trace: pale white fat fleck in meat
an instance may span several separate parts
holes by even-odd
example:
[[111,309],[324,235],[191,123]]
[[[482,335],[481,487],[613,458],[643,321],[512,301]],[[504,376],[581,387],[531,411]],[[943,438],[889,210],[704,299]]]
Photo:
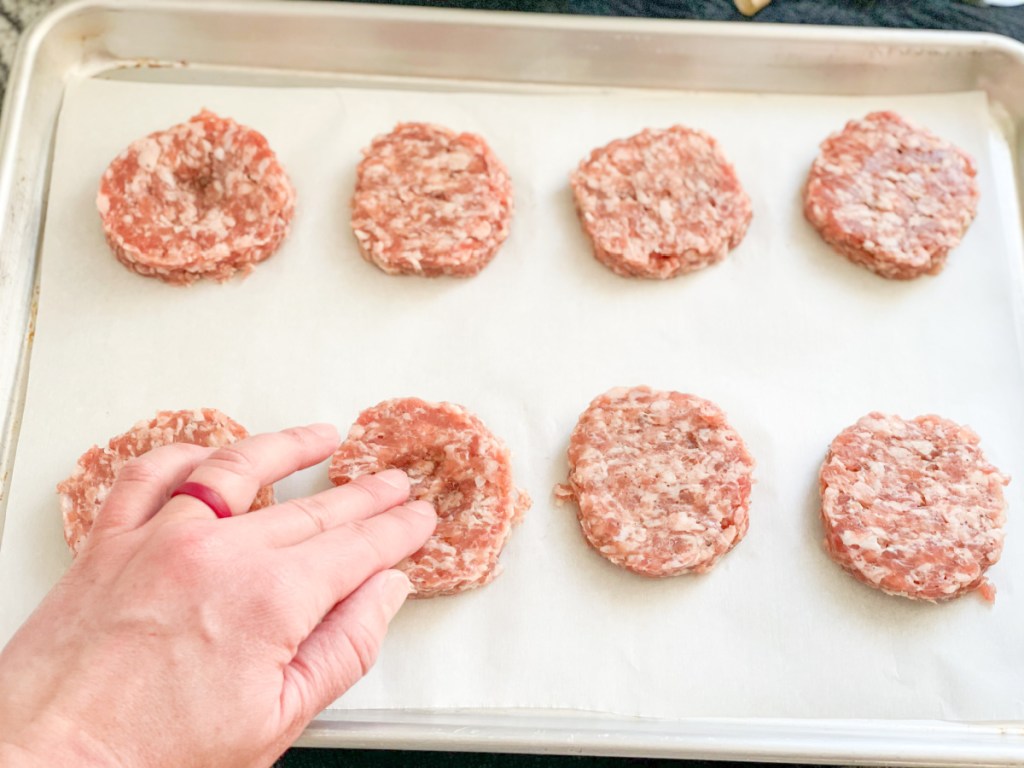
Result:
[[877,112],[847,123],[843,130],[825,140],[811,168],[804,192],[804,214],[825,241],[842,255],[884,277],[894,279],[909,279],[925,274],[937,274],[943,267],[950,251],[958,245],[976,214],[979,196],[975,165],[971,157],[959,148],[892,112]]
[[742,539],[748,528],[748,514],[754,461],[738,433],[728,424],[724,413],[713,403],[692,395],[636,387],[614,389],[594,399],[580,418],[570,440],[568,485],[557,486],[554,493],[560,501],[576,499],[580,525],[589,544],[613,563],[644,576],[659,577],[706,571]]
[[[158,412],[152,419],[140,421],[126,432],[110,439],[106,447],[93,446],[79,458],[74,473],[57,486],[64,523],[65,539],[73,554],[77,554],[85,543],[104,502],[123,467],[131,460],[157,447],[173,443],[188,443],[207,447],[218,448],[248,437],[246,429],[217,409],[201,409]],[[273,488],[268,486],[260,490],[251,508],[258,509],[274,504]]]
[[397,566],[410,578],[416,598],[457,593],[487,584],[500,573],[499,557],[513,529],[530,505],[529,495],[514,486],[509,449],[474,414],[452,403],[430,403],[413,397],[385,401],[362,412],[331,460],[329,475],[332,482],[340,486],[360,476],[392,468],[402,469],[409,475],[412,485],[411,497],[433,503],[439,517],[435,532],[422,548]]
[[363,257],[389,274],[468,277],[476,274],[490,262],[508,235],[513,208],[512,185],[506,168],[480,135],[455,132],[443,127],[421,123],[401,123],[389,134],[377,137],[366,150],[357,171],[357,182],[352,204],[352,227]]
[[751,203],[734,170],[712,136],[679,125],[663,130],[649,129],[594,150],[570,177],[577,211],[597,259],[619,275],[664,279],[690,272],[718,262],[742,241],[752,217]]
[[264,137],[258,132],[204,110],[189,121],[135,141],[112,162],[102,177],[96,202],[108,243],[118,260],[138,274],[155,277],[173,284],[189,284],[203,277],[223,281],[237,274],[247,274],[256,264],[272,256],[286,236],[295,208],[295,191]]
[[985,571],[999,559],[1003,547],[1006,504],[1002,489],[1010,480],[984,459],[977,435],[968,428],[931,414],[910,420],[873,412],[839,434],[833,441],[820,472],[821,516],[825,531],[825,548],[833,559],[857,579],[892,595],[935,601],[952,599],[977,588],[989,600],[995,593],[985,578]]

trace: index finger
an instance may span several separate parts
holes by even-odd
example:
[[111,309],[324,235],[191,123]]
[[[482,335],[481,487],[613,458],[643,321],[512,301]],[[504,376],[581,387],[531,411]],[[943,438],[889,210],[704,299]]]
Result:
[[[188,482],[199,483],[218,493],[234,515],[240,515],[248,510],[260,488],[326,459],[337,447],[340,438],[335,427],[328,424],[314,424],[307,426],[287,429],[279,432],[256,435],[218,449],[198,465],[188,477]],[[156,517],[166,516],[209,518],[210,510],[205,504],[189,496],[176,496],[169,501]]]

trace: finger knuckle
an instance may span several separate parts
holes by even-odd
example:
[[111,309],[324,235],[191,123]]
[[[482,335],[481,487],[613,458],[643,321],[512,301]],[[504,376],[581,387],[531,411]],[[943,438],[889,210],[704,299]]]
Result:
[[112,499],[108,496],[97,511],[92,530],[86,538],[84,544],[85,545],[100,539],[110,530],[122,527],[129,517],[130,511],[127,505],[120,503],[116,498]]
[[345,635],[347,642],[351,649],[353,658],[358,665],[359,677],[365,676],[373,666],[379,654],[381,643],[381,635],[363,619],[359,619],[350,623],[345,629]]
[[245,451],[230,444],[219,449],[208,458],[208,463],[239,475],[247,476],[254,473],[255,467],[253,461]]
[[362,476],[347,484],[352,493],[363,498],[367,505],[376,510],[383,510],[388,506],[385,502],[383,496],[383,487],[384,483],[369,476]]
[[282,432],[291,439],[300,449],[304,451],[313,447],[314,443],[314,435],[311,430],[304,427],[292,427]]
[[300,655],[291,661],[290,667],[293,671],[302,681],[301,685],[296,686],[293,690],[298,699],[297,704],[294,709],[295,715],[292,723],[304,725],[320,708],[319,702],[328,688],[327,680],[328,676],[320,663],[315,659]]
[[157,537],[157,552],[155,556],[159,567],[189,581],[206,579],[211,571],[221,568],[226,560],[225,545],[212,524],[196,521],[188,521],[188,523],[165,524],[160,530]]
[[373,563],[381,566],[393,564],[393,558],[389,558],[385,544],[382,539],[380,531],[366,521],[358,520],[350,523],[350,529],[356,540],[364,551],[368,553]]
[[116,482],[123,484],[147,484],[158,482],[161,475],[159,459],[150,453],[130,460],[124,465],[118,474]]
[[322,533],[330,528],[333,516],[332,511],[323,501],[315,497],[309,497],[291,500],[288,504],[299,513],[307,518],[317,533]]

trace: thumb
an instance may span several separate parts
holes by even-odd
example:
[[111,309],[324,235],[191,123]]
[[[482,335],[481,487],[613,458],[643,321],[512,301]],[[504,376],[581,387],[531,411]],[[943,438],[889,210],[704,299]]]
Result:
[[344,600],[334,606],[298,649],[294,658],[286,669],[281,699],[283,723],[295,723],[297,735],[312,718],[340,696],[366,674],[375,662],[389,623],[404,603],[411,590],[410,581],[401,571],[386,569],[367,580]]

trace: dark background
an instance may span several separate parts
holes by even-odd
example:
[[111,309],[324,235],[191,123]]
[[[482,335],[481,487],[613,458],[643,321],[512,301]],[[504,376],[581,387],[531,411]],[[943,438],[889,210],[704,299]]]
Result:
[[[761,764],[732,762],[682,761],[663,759],[584,757],[425,752],[412,752],[363,750],[292,749],[277,764],[277,768],[335,768],[489,768],[756,768]],[[814,768],[813,766],[779,765],[775,764],[770,768]]]
[[[961,30],[996,32],[1024,41],[1024,8],[1004,8],[986,7],[956,0],[910,0],[903,2],[892,0],[776,0],[751,20],[737,12],[731,0],[457,0],[450,2],[423,0],[370,0],[381,3],[495,10],[735,21],[739,23],[791,23]],[[669,768],[751,768],[755,764],[725,762],[482,754],[357,750],[292,749],[279,761],[278,768],[320,768],[330,766],[389,768],[446,768],[451,765],[466,768]]]
[[1024,41],[1024,7],[1008,8],[988,7],[958,0],[776,0],[752,19],[739,14],[731,0],[457,0],[445,2],[434,0],[367,0],[372,3],[516,11],[707,20],[727,20],[745,23],[789,23],[964,30],[996,32]]

